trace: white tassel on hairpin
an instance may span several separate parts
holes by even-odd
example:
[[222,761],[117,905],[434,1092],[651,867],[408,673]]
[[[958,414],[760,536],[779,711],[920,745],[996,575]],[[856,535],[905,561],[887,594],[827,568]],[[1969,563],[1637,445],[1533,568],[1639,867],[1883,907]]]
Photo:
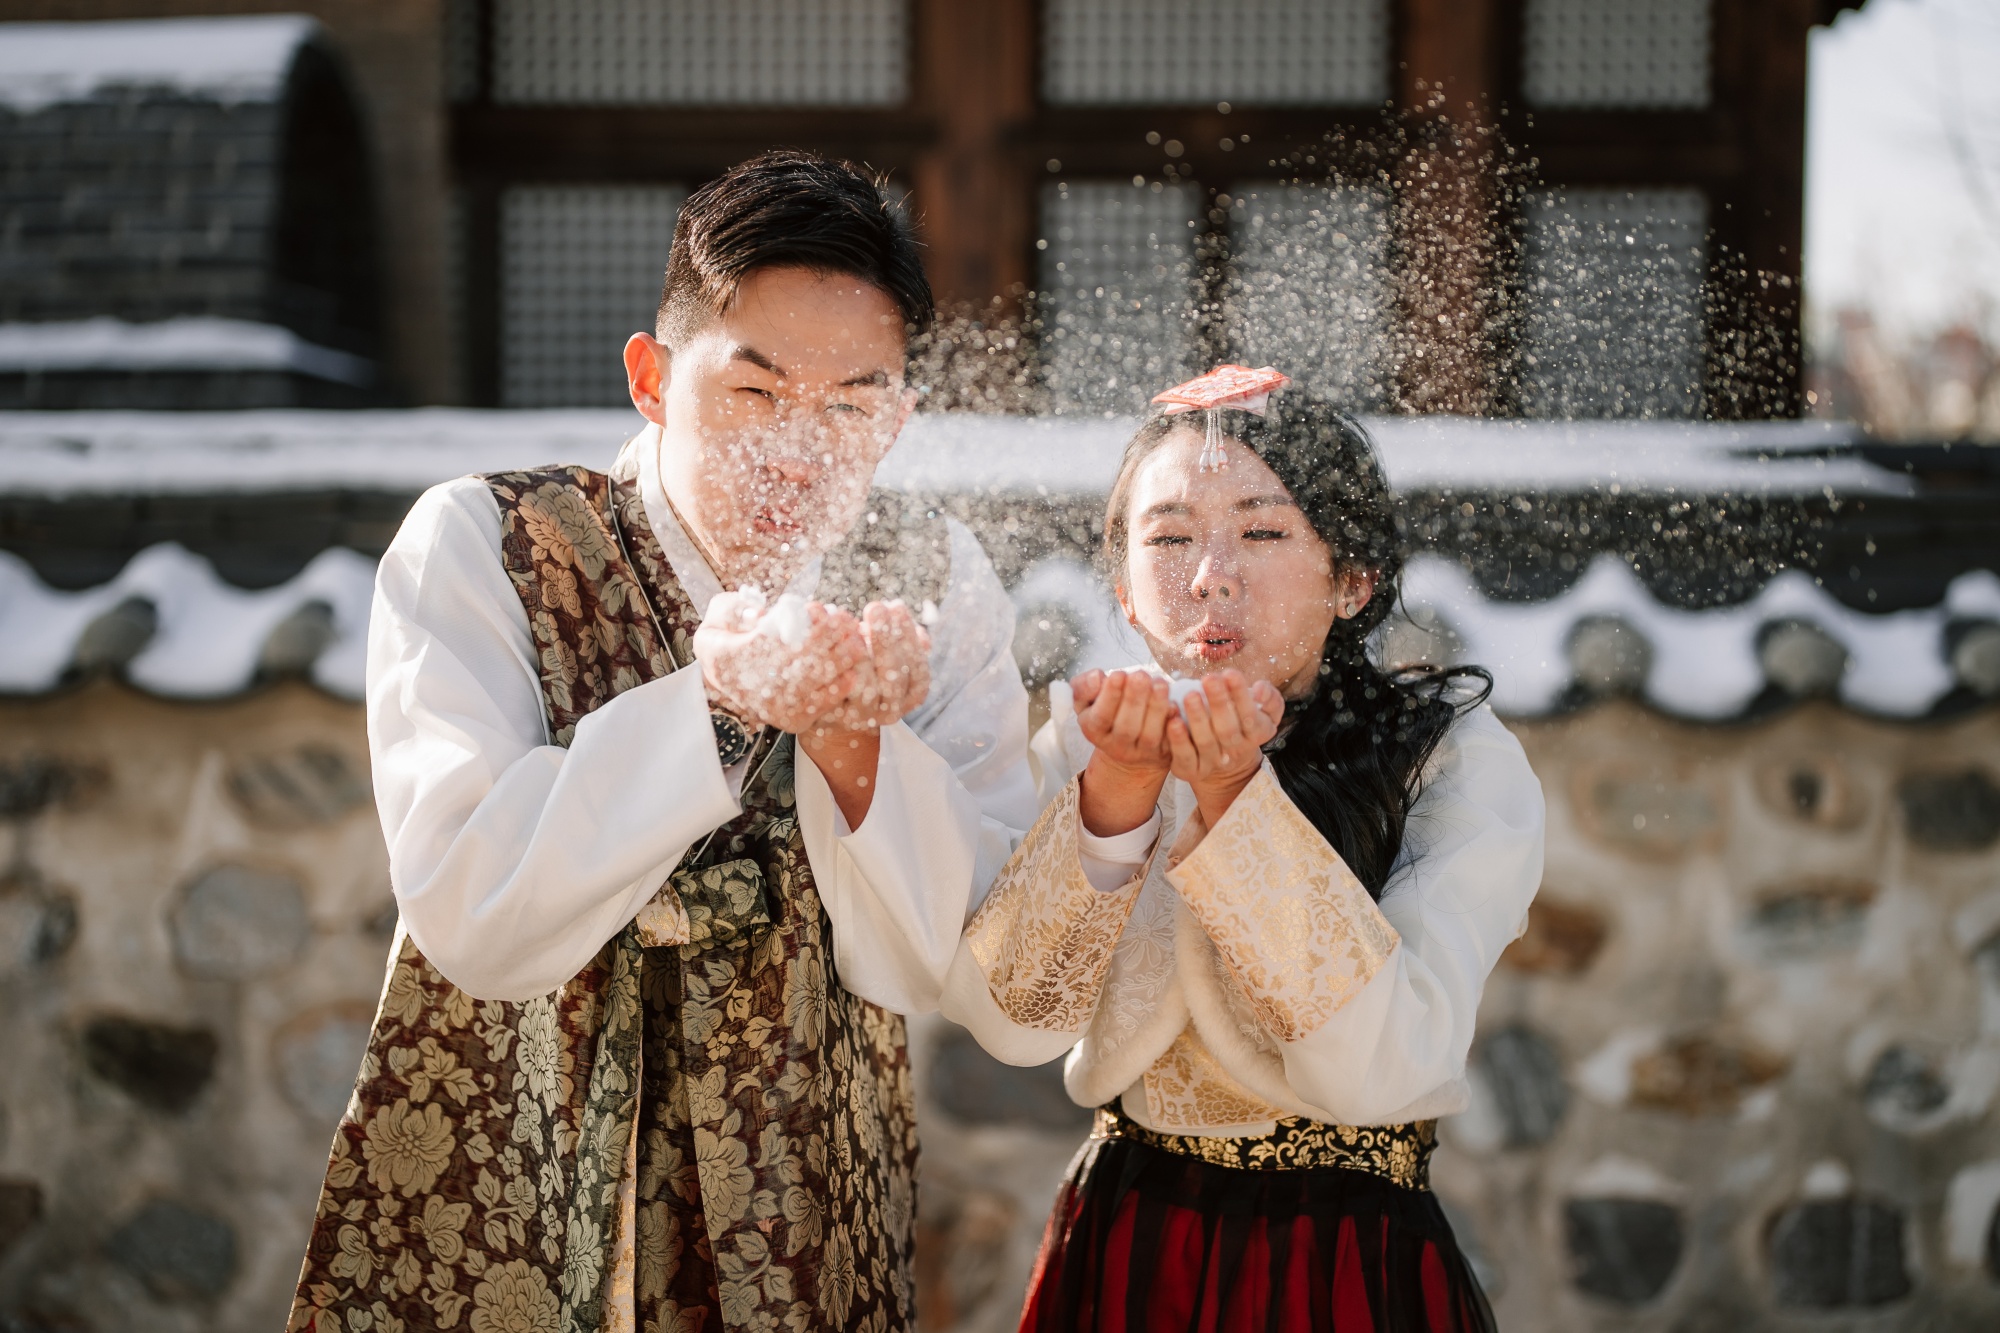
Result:
[[1226,408],[1245,411],[1260,416],[1264,415],[1270,395],[1290,383],[1289,377],[1271,367],[1256,369],[1225,363],[1204,375],[1158,394],[1151,401],[1164,405],[1166,415],[1201,409],[1205,416],[1204,444],[1197,462],[1199,472],[1222,472],[1228,467],[1228,458],[1219,410]]

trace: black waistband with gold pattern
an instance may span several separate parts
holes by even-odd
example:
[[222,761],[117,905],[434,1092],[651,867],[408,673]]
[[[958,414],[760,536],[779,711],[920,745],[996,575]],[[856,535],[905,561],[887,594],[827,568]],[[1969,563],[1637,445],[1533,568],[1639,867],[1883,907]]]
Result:
[[1436,1145],[1436,1120],[1428,1120],[1385,1126],[1353,1127],[1294,1117],[1279,1118],[1271,1134],[1241,1138],[1170,1134],[1141,1127],[1114,1105],[1097,1108],[1093,1137],[1126,1139],[1178,1155],[1195,1158],[1213,1165],[1252,1170],[1295,1170],[1337,1168],[1366,1172],[1406,1188],[1428,1190],[1430,1157]]

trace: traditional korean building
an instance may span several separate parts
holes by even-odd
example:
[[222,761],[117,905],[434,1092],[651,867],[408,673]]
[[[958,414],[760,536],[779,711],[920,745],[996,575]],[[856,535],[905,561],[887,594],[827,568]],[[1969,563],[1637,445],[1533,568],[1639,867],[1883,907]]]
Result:
[[312,19],[280,17],[147,23],[7,25],[0,47],[0,409],[352,407],[379,400],[381,312],[373,175],[345,73]]
[[[220,6],[211,0],[16,0],[7,17],[74,21],[277,9],[313,14],[321,43],[343,57],[374,188],[328,190],[329,202],[378,220],[377,280],[341,282],[344,299],[379,301],[379,321],[343,316],[380,337],[384,387],[404,402],[526,406],[612,405],[621,390],[603,352],[644,321],[676,207],[690,187],[771,144],[798,145],[872,164],[908,202],[941,296],[966,310],[1018,314],[1027,291],[1052,407],[1085,411],[1130,408],[1140,387],[1221,354],[1282,362],[1378,408],[1538,416],[1766,417],[1799,411],[1799,278],[1807,31],[1850,7],[1835,0],[1252,0],[991,0],[562,0],[345,0]],[[265,70],[266,107],[299,98]],[[182,117],[184,153],[214,135]],[[72,318],[9,307],[0,320]]]

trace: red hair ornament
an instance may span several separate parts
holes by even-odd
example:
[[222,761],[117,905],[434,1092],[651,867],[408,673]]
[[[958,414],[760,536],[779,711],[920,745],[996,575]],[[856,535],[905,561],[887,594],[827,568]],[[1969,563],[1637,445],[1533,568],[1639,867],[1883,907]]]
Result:
[[1199,410],[1206,414],[1205,444],[1198,460],[1198,471],[1223,471],[1227,466],[1218,409],[1240,410],[1263,416],[1271,394],[1291,383],[1289,377],[1269,366],[1256,369],[1234,364],[1222,364],[1206,374],[1157,394],[1151,401],[1162,405],[1165,416]]

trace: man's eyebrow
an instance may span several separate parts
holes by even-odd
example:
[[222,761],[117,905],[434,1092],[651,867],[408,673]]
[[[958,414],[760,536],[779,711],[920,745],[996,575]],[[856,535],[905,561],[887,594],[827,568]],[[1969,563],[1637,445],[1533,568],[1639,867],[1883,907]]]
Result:
[[778,377],[784,378],[786,373],[768,357],[755,349],[746,345],[737,345],[731,351],[731,359],[746,361],[761,368]]
[[842,381],[837,387],[887,387],[889,382],[888,372],[879,368],[873,371],[858,375]]

